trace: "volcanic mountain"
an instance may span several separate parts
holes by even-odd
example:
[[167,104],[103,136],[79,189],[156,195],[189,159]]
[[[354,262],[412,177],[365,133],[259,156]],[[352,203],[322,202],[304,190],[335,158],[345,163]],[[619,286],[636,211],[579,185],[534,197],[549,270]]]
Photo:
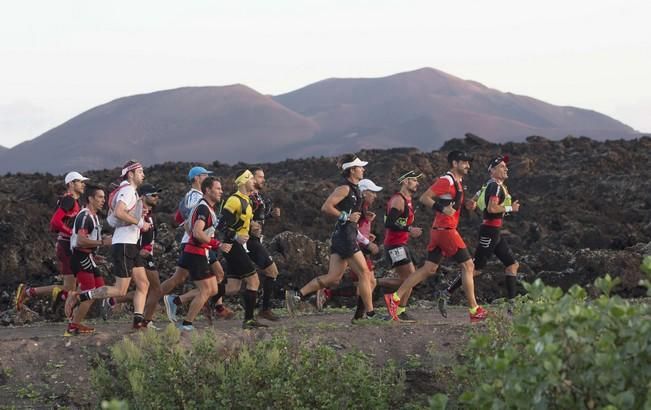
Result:
[[267,96],[242,85],[215,87],[188,87],[121,98],[91,109],[32,140],[0,153],[0,172],[46,171],[56,173],[116,167],[133,157],[148,165],[170,161],[210,162],[215,160],[232,164],[241,161],[252,163],[313,156],[333,155],[368,148],[414,147],[426,151],[439,148],[446,140],[473,133],[493,142],[522,141],[528,136],[541,135],[551,139],[559,139],[569,135],[590,137],[596,140],[638,137],[638,133],[630,127],[603,114],[579,108],[554,106],[533,98],[498,91],[473,81],[464,80],[431,68],[426,68],[381,78],[327,79],[283,95]]

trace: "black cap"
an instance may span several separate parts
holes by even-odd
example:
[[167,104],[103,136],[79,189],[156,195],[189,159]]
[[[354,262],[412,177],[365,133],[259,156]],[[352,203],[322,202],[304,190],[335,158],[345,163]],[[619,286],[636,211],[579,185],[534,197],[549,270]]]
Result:
[[399,177],[397,181],[400,183],[406,179],[412,178],[417,179],[423,176],[424,175],[420,172],[416,170],[410,170],[404,174]]
[[508,163],[509,159],[509,155],[498,155],[491,160],[488,165],[488,169],[489,171],[493,168],[497,166],[502,162]]
[[155,194],[162,192],[162,189],[160,189],[151,184],[147,183],[145,183],[138,188],[138,192],[140,196]]
[[465,152],[456,150],[450,152],[447,157],[447,161],[451,164],[454,161],[472,161],[473,159],[470,155]]

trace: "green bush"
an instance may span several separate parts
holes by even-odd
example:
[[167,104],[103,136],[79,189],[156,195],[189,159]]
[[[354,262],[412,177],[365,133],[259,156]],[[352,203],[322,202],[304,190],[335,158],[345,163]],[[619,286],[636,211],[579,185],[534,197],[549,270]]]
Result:
[[201,408],[310,408],[338,409],[371,408],[378,409],[389,408],[404,399],[404,375],[390,363],[382,368],[374,367],[369,358],[360,353],[339,354],[327,346],[309,347],[305,344],[293,349],[286,339],[277,337],[267,341],[260,341],[252,346],[243,346],[236,351],[226,349],[215,334],[208,331],[193,335],[190,346],[184,347],[177,330],[170,326],[162,333],[146,332],[133,339],[126,339],[112,347],[110,359],[100,360],[92,375],[92,381],[101,399],[118,398],[128,403],[129,407],[141,409],[182,408],[194,409]]
[[466,390],[458,399],[470,408],[504,409],[509,408],[570,408],[575,409],[592,408],[651,409],[651,309],[647,303],[632,303],[617,296],[610,297],[610,290],[619,283],[607,276],[596,280],[595,287],[602,293],[595,299],[588,299],[586,290],[575,285],[564,295],[560,288],[547,287],[539,280],[531,284],[524,284],[528,294],[522,298],[511,325],[501,320],[494,321],[471,339],[467,362],[460,370]]

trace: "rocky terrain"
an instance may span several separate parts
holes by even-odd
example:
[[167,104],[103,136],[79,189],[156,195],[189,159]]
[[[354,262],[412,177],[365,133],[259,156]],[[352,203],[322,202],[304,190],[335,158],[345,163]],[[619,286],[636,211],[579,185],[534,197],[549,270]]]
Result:
[[[508,217],[505,226],[507,239],[521,263],[521,270],[527,280],[541,277],[545,282],[568,288],[572,283],[589,284],[598,276],[607,273],[621,277],[624,283],[616,290],[623,295],[633,297],[642,294],[637,285],[640,275],[638,267],[651,239],[651,197],[649,193],[651,146],[651,138],[598,142],[585,138],[568,137],[560,141],[551,141],[541,137],[529,137],[525,143],[492,144],[470,134],[464,139],[449,140],[440,151],[422,152],[416,149],[399,149],[360,151],[360,158],[369,161],[367,176],[386,189],[379,194],[375,210],[381,219],[386,200],[396,187],[395,178],[406,170],[418,168],[427,175],[420,192],[437,176],[446,170],[445,158],[450,149],[465,149],[475,157],[472,173],[465,184],[469,193],[475,193],[487,177],[486,164],[497,152],[511,155],[509,189],[522,204],[521,212]],[[282,217],[265,225],[265,240],[281,271],[278,290],[289,285],[300,285],[315,275],[326,273],[329,238],[333,222],[319,213],[321,204],[339,180],[335,158],[321,157],[264,164],[269,192],[282,211]],[[54,237],[48,230],[48,223],[58,195],[63,189],[63,177],[46,174],[11,174],[0,179],[0,310],[7,309],[15,287],[19,282],[50,283],[57,271],[54,255]],[[179,199],[187,189],[185,176],[192,163],[166,163],[146,168],[146,180],[164,188],[163,200],[158,210],[158,219],[161,224],[158,248],[161,272],[164,278],[172,272],[178,253],[176,239],[181,233],[171,227],[170,221]],[[503,295],[501,267],[494,259],[478,282],[478,295],[482,301],[490,301]],[[464,214],[460,229],[470,248],[475,248],[479,216]],[[217,162],[206,165],[225,181],[226,191],[231,190],[234,172],[246,164],[231,166]],[[87,172],[92,181],[106,185],[117,176],[117,169]],[[433,216],[430,210],[418,208],[416,226],[428,227]],[[412,242],[418,261],[423,258],[428,237]],[[434,279],[416,293],[422,298],[437,284]],[[455,275],[455,267],[444,265],[440,272]],[[376,222],[375,230],[381,242],[383,227]],[[386,266],[378,260],[378,276],[384,272]],[[110,277],[110,266],[105,271]]]

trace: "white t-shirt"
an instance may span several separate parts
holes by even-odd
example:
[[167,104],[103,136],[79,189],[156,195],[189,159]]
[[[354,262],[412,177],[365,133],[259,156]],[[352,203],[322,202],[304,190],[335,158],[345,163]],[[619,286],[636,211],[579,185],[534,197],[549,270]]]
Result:
[[[120,185],[120,189],[115,199],[115,204],[122,202],[126,205],[126,209],[137,219],[140,219],[142,212],[142,206],[138,207],[139,203],[139,197],[135,188],[126,181],[123,181]],[[140,228],[136,225],[128,225],[115,228],[112,239],[112,244],[137,244],[140,234]],[[140,207],[140,212],[133,213],[133,209],[137,211]]]
[[[190,211],[187,217],[190,217],[195,206],[200,202],[203,197],[202,192],[192,187],[191,190],[187,192],[184,198],[184,205],[186,209],[190,210]],[[185,231],[181,242],[182,245],[188,243],[190,239],[190,235]]]

